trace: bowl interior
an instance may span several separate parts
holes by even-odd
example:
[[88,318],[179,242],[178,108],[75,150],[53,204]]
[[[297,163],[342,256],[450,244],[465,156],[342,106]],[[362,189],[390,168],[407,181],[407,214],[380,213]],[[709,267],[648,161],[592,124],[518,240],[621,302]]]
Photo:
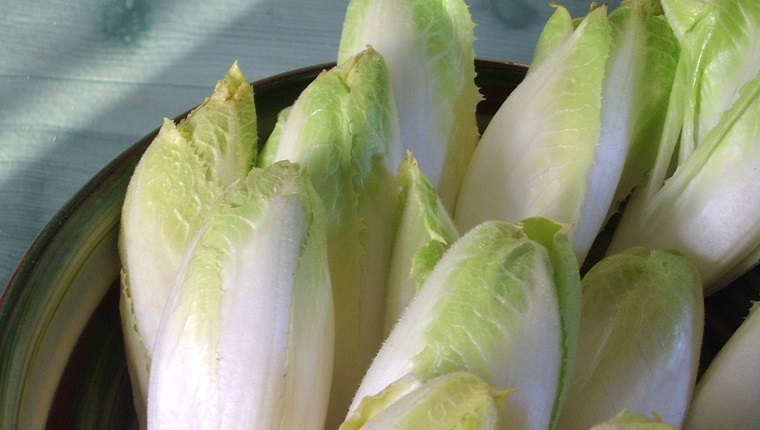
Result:
[[[0,390],[0,428],[137,428],[125,358],[118,310],[120,265],[116,246],[121,205],[130,176],[141,155],[156,135],[157,130],[135,144],[103,169],[51,220],[31,247],[12,278],[0,302],[0,380],[5,381]],[[707,324],[703,357],[703,367],[710,360],[746,315],[750,299],[757,299],[760,273],[756,269],[737,281],[737,288],[726,289],[706,299]],[[324,64],[283,74],[254,83],[260,142],[264,142],[274,126],[279,110],[290,105],[319,72],[333,64]],[[477,83],[486,99],[478,106],[478,119],[482,130],[505,99],[524,78],[527,68],[521,65],[477,59]]]

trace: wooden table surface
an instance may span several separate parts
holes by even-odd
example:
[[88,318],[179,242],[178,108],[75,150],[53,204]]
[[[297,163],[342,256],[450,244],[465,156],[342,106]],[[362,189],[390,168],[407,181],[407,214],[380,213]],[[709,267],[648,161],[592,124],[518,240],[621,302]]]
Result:
[[[163,117],[173,118],[202,102],[235,59],[250,82],[308,65],[335,61],[347,1],[309,0],[188,0],[3,0],[0,4],[0,293],[37,234],[69,199],[109,161],[161,124]],[[554,11],[547,0],[472,0],[468,2],[476,27],[476,52],[479,57],[528,64],[531,59],[534,45],[546,19]],[[588,10],[590,0],[559,1],[578,17]]]

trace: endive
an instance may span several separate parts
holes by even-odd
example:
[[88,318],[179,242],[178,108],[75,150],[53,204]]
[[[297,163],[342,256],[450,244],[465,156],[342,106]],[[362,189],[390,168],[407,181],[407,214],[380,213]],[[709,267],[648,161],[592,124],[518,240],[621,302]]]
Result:
[[760,138],[760,73],[754,79],[743,86],[737,99],[689,156],[663,184],[649,180],[644,186],[633,193],[613,237],[608,253],[614,253],[638,245],[653,248],[677,249],[693,260],[701,273],[704,288],[708,294],[723,286],[729,274],[739,274],[756,262],[760,241],[760,202],[751,193],[760,187],[760,146],[756,144]]
[[212,95],[178,124],[166,119],[157,136],[141,158],[130,180],[122,212],[119,248],[122,264],[122,282],[120,308],[129,371],[134,395],[136,411],[142,426],[145,421],[145,404],[152,353],[162,311],[177,272],[198,231],[218,204],[225,189],[245,178],[256,157],[257,128],[252,88],[235,62],[217,86]]
[[351,0],[347,9],[339,46],[338,62],[341,63],[370,45],[384,57],[388,65],[394,95],[398,108],[402,149],[410,149],[419,160],[421,169],[438,191],[447,210],[453,212],[465,170],[479,137],[475,108],[482,98],[475,84],[474,26],[466,1],[459,0]]
[[760,3],[755,0],[708,1],[661,0],[669,21],[674,28],[681,28],[681,49],[676,80],[674,84],[669,123],[674,130],[668,137],[671,141],[678,137],[678,161],[682,162],[703,142],[708,132],[720,122],[722,116],[738,98],[740,89],[760,73],[760,50],[757,43],[760,38]]
[[586,429],[613,416],[624,409],[640,414],[657,413],[666,424],[679,427],[682,423],[696,379],[704,320],[702,288],[698,271],[688,259],[675,252],[636,248],[607,257],[595,264],[582,280],[582,306],[576,363],[567,398],[558,422],[559,430]]
[[309,176],[325,208],[328,232],[327,242],[336,314],[336,342],[334,382],[332,387],[328,427],[335,428],[342,422],[347,408],[363,374],[382,342],[386,288],[397,221],[397,192],[395,184],[395,172],[401,160],[398,123],[387,67],[381,55],[370,47],[318,76],[300,95],[293,105],[285,111],[273,137],[267,141],[260,157],[261,166],[276,160],[289,160],[299,163]]
[[612,40],[612,31],[605,6],[598,7],[587,14],[576,28],[568,11],[559,5],[546,26],[546,33],[540,38],[546,46],[537,47],[537,60],[526,77],[501,106],[485,130],[467,170],[457,204],[454,219],[459,229],[464,232],[485,220],[492,219],[514,222],[530,217],[545,217],[573,225],[572,238],[579,262],[583,261],[608,212],[627,152],[627,115],[625,111],[611,123],[603,121],[604,89],[610,90],[609,102],[619,107],[606,115],[628,108],[626,92],[614,93],[617,84],[605,84],[606,71]]
[[331,288],[327,264],[325,220],[318,197],[305,176],[290,162],[280,162],[266,169],[254,169],[241,184],[227,189],[206,224],[195,236],[190,250],[180,267],[165,307],[157,336],[150,376],[148,403],[148,428],[153,429],[221,429],[244,428],[279,429],[321,429],[324,425],[331,382],[334,328]]
[[695,260],[702,273],[706,293],[712,293],[740,275],[760,259],[760,235],[752,191],[760,178],[757,174],[758,155],[753,144],[758,138],[760,58],[757,41],[760,37],[760,3],[755,1],[693,2],[666,0],[662,3],[669,21],[681,38],[681,51],[657,159],[646,181],[633,194],[613,241],[612,253],[639,243],[648,247],[665,247],[679,249]]
[[689,29],[706,14],[716,1],[712,0],[659,0],[675,33],[680,40]]
[[400,218],[395,241],[388,286],[385,320],[385,329],[386,335],[390,332],[404,310],[448,247],[459,238],[459,233],[434,188],[420,169],[412,152],[407,152],[407,157],[399,167],[396,182],[400,187],[399,200]]
[[664,132],[672,87],[680,55],[680,45],[676,36],[666,17],[662,13],[659,0],[624,0],[621,4],[609,17],[614,33],[628,42],[616,46],[617,54],[635,59],[635,63],[631,64],[629,73],[620,73],[626,90],[631,92],[630,117],[630,141],[626,160],[609,213],[618,211],[620,203],[624,201],[635,187],[642,184],[657,159],[660,140]]
[[706,133],[717,124],[724,113],[736,101],[740,89],[757,75],[760,68],[760,58],[755,46],[760,30],[760,5],[753,1],[671,0],[660,0],[668,24],[679,40],[679,54],[662,134],[658,146],[658,155],[644,186],[637,193],[647,199],[662,186],[662,182],[672,174],[675,167],[683,163],[695,149],[704,141]]
[[410,374],[391,384],[376,396],[370,396],[363,399],[356,412],[340,426],[340,430],[383,430],[387,429],[442,430],[448,429],[471,430],[499,429],[498,410],[512,391],[496,391],[481,379],[469,372],[453,372],[436,377],[423,383]]
[[535,49],[534,58],[526,78],[506,100],[486,128],[466,174],[454,218],[459,228],[464,231],[488,218],[512,221],[534,216],[543,216],[573,225],[571,236],[579,263],[583,262],[596,237],[609,217],[654,163],[677,61],[678,42],[654,0],[625,0],[609,16],[604,6],[594,8],[583,18],[573,19],[565,8],[558,6],[545,25]]
[[729,428],[737,430],[748,430],[760,427],[760,409],[757,404],[760,399],[760,362],[757,358],[760,352],[760,306],[755,302],[749,314],[712,361],[698,382],[684,424],[684,429],[691,430],[722,428]]
[[354,399],[349,416],[356,412],[365,397],[375,395],[409,373],[424,383],[435,377],[458,371],[470,371],[496,390],[515,390],[498,414],[516,429],[545,429],[551,426],[563,401],[573,366],[580,314],[580,279],[576,259],[566,235],[567,226],[545,219],[536,218],[517,223],[487,221],[465,234],[447,250],[412,300],[369,368]]

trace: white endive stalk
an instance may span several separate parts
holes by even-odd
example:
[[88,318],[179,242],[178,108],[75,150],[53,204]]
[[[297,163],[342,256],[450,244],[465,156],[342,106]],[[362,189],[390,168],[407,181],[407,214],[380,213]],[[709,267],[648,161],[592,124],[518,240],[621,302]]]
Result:
[[447,250],[410,303],[370,367],[354,399],[349,416],[355,412],[365,397],[375,395],[410,372],[423,383],[437,376],[459,371],[467,371],[475,374],[496,390],[516,390],[498,414],[516,429],[550,428],[562,403],[573,364],[577,338],[580,307],[580,281],[576,259],[566,236],[567,227],[545,219],[530,219],[517,224],[494,221],[485,222],[464,235]]
[[122,281],[120,309],[128,365],[137,416],[141,427],[145,426],[145,400],[148,388],[148,378],[153,348],[164,305],[181,263],[197,232],[219,204],[224,189],[245,178],[256,158],[257,127],[252,88],[235,63],[216,87],[212,95],[178,124],[166,119],[157,136],[141,158],[130,180],[121,216],[119,248],[122,265]]
[[753,198],[753,190],[760,188],[760,147],[757,143],[760,138],[760,79],[760,74],[742,88],[739,98],[723,116],[720,123],[709,132],[705,139],[660,187],[652,181],[632,195],[613,237],[608,253],[614,253],[638,245],[650,248],[676,249],[690,257],[700,271],[706,295],[725,285],[726,273],[741,273],[739,264],[752,265],[755,261],[746,259],[756,251],[760,242],[760,200]]
[[420,168],[438,191],[447,210],[453,213],[463,176],[479,136],[476,115],[476,105],[482,98],[474,82],[475,76],[474,27],[467,4],[462,0],[352,0],[347,8],[338,55],[338,64],[370,45],[384,57],[388,65],[394,95],[398,108],[402,149],[410,149],[419,160]]
[[[550,30],[563,32],[550,43],[555,46],[547,52],[540,48],[542,59],[501,106],[485,130],[466,173],[454,216],[458,228],[463,232],[488,219],[515,222],[528,217],[545,217],[573,225],[572,237],[579,262],[583,260],[607,213],[620,175],[627,150],[626,139],[609,139],[609,147],[599,141],[607,135],[602,122],[603,91],[612,35],[606,7],[599,7],[590,12],[572,33],[567,33],[572,20],[566,8],[558,7],[547,26]],[[610,103],[624,102],[627,94],[616,94]],[[626,129],[624,118],[608,125]]]
[[754,1],[718,2],[710,0],[661,0],[667,21],[679,40],[679,55],[656,159],[642,186],[634,194],[640,205],[648,203],[662,186],[663,182],[673,174],[674,169],[687,160],[697,147],[703,143],[709,131],[720,123],[721,118],[738,99],[741,89],[760,73],[760,49],[756,46],[760,31],[760,4]]
[[[664,181],[673,175],[674,166],[694,163],[688,160],[700,145],[715,145],[713,128],[722,128],[721,122],[732,121],[730,112],[760,73],[760,50],[757,42],[760,38],[760,2],[739,0],[730,2],[663,0],[662,5],[669,22],[681,40],[681,50],[667,114],[666,124],[660,144],[660,154],[644,186],[635,191],[633,201],[628,206],[629,218],[637,219],[651,216],[643,213],[656,204]],[[716,247],[713,240],[706,242],[703,249],[686,239],[674,239],[670,233],[664,235],[663,246],[680,246],[702,262],[709,260],[704,267],[705,287],[709,293],[729,283],[760,260],[760,242],[748,243],[757,239],[756,235],[741,228],[735,230],[742,239],[726,237],[721,240],[722,244]],[[719,181],[724,190],[719,192],[723,198],[732,193],[728,190],[751,185],[733,185]],[[723,257],[709,250],[722,251],[731,248]],[[680,169],[681,179],[673,180],[682,183],[685,169]],[[737,217],[742,218],[746,213],[741,210]],[[713,223],[712,230],[721,223]],[[727,208],[737,207],[728,203]],[[668,201],[665,205],[676,204]]]
[[534,216],[546,217],[573,225],[570,234],[579,262],[583,262],[596,237],[610,216],[654,163],[675,68],[678,49],[677,41],[655,6],[649,0],[626,0],[608,16],[606,6],[594,9],[582,19],[573,19],[565,8],[559,7],[545,25],[536,48],[533,61],[526,78],[506,100],[485,130],[465,178],[454,219],[462,232],[487,219],[513,221]]
[[646,181],[634,192],[613,240],[611,253],[636,245],[679,249],[694,259],[702,274],[706,293],[712,293],[740,275],[760,259],[760,234],[756,214],[758,209],[748,191],[758,187],[756,142],[758,138],[758,81],[760,77],[760,50],[757,45],[760,35],[760,3],[753,1],[719,2],[686,2],[678,0],[667,0],[662,3],[669,21],[681,38],[681,50],[658,157]]
[[334,324],[330,281],[327,263],[325,220],[318,197],[306,178],[290,163],[282,162],[265,169],[253,169],[242,187],[234,186],[226,190],[223,201],[202,230],[197,233],[191,249],[179,271],[166,305],[158,332],[151,369],[148,400],[148,426],[151,430],[170,429],[323,429],[326,414],[333,362]]
[[334,378],[327,424],[328,428],[336,428],[342,421],[363,374],[382,343],[386,290],[397,221],[397,190],[395,184],[395,172],[401,160],[397,118],[387,68],[382,56],[369,48],[330,70],[324,72],[302,92],[294,104],[281,117],[276,134],[266,144],[260,157],[261,165],[280,159],[299,163],[309,176],[325,208],[328,227],[328,250],[336,314],[336,345]]
[[583,287],[580,331],[575,368],[566,400],[556,428],[563,430],[585,430],[608,419],[624,409],[640,414],[658,414],[667,425],[681,426],[696,379],[704,320],[702,288],[697,270],[689,260],[677,253],[659,250],[652,251],[637,248],[605,258],[592,267],[582,280]]
[[391,384],[378,395],[364,398],[356,412],[340,426],[340,430],[384,430],[388,429],[403,430],[488,430],[500,428],[497,412],[511,392],[495,390],[481,379],[469,372],[453,372],[432,379],[423,383],[410,374]]
[[401,188],[399,196],[400,218],[394,248],[388,285],[385,321],[385,332],[387,336],[395,325],[402,313],[449,246],[459,238],[459,234],[435,190],[419,167],[412,153],[408,152],[407,157],[398,168],[397,183]]
[[684,424],[684,430],[703,430],[721,428],[728,428],[736,430],[748,430],[760,428],[760,409],[757,404],[760,399],[760,360],[757,359],[760,355],[760,307],[756,302],[744,321],[716,356],[698,382]]

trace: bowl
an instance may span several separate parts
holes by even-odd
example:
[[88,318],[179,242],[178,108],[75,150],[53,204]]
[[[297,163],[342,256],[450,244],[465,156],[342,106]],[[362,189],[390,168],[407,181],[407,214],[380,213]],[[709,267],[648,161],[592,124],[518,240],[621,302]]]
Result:
[[[0,301],[0,428],[113,429],[137,428],[118,312],[120,263],[117,248],[120,212],[129,179],[140,157],[157,133],[157,129],[118,156],[84,186],[50,221],[32,244],[14,273]],[[706,299],[706,325],[701,368],[705,367],[748,313],[750,299],[757,299],[760,288],[760,269],[749,272],[731,286]],[[260,142],[264,142],[274,126],[278,111],[292,103],[306,86],[323,70],[334,65],[327,63],[285,73],[253,83]],[[527,67],[519,64],[477,59],[477,83],[486,99],[478,105],[478,124],[483,129],[504,100],[526,75]]]

